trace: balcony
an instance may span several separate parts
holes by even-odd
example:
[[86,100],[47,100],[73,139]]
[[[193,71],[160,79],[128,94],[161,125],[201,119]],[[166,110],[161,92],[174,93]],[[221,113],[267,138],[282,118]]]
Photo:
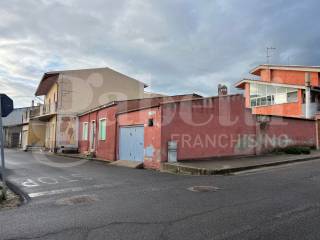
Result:
[[57,102],[50,104],[44,104],[39,106],[39,108],[34,109],[30,111],[30,118],[35,118],[41,120],[46,120],[50,118],[57,113]]

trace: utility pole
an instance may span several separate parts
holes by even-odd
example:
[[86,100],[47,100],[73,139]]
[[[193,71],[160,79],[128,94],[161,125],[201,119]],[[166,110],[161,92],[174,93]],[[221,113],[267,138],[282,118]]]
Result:
[[267,56],[266,54],[267,62],[268,66],[270,63],[270,59],[271,57],[270,52],[274,50],[276,50],[276,48],[272,47],[267,47]]

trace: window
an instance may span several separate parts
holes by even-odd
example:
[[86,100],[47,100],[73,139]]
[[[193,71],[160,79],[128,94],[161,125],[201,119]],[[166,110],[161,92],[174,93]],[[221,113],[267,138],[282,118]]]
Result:
[[298,101],[298,89],[279,86],[269,85],[265,84],[254,83],[250,84],[250,99],[251,107],[262,106],[266,106],[270,105],[287,103],[296,102]]
[[106,119],[100,119],[99,122],[99,139],[102,140],[106,140]]
[[293,102],[297,102],[298,98],[298,96],[297,91],[292,91],[294,92],[288,92],[287,95],[287,102],[290,102],[288,103]]
[[88,122],[84,122],[83,124],[82,135],[82,140],[88,140]]

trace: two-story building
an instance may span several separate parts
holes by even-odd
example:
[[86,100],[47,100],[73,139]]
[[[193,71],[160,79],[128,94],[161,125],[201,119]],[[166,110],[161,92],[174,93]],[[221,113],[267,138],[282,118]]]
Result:
[[120,73],[109,68],[96,68],[92,69],[71,70],[48,72],[44,74],[38,87],[35,94],[37,96],[44,96],[44,104],[40,106],[39,111],[32,113],[32,121],[37,123],[37,131],[34,131],[38,138],[38,144],[33,142],[33,145],[43,146],[45,149],[52,150],[74,149],[78,147],[78,114],[106,103],[113,101],[133,99],[141,98],[145,97],[144,88],[148,86],[144,83]]
[[320,67],[310,66],[297,66],[275,65],[260,65],[249,72],[255,77],[252,79],[244,79],[235,85],[238,89],[245,89],[246,107],[251,108],[253,114],[270,115],[305,118],[313,118],[319,109],[320,103]]

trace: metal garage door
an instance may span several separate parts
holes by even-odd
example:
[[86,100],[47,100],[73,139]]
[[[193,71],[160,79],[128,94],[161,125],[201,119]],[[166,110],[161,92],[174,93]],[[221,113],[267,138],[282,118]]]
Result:
[[144,157],[144,126],[132,126],[128,127],[122,127],[120,128],[119,151],[119,159],[121,160],[142,161],[143,161]]

